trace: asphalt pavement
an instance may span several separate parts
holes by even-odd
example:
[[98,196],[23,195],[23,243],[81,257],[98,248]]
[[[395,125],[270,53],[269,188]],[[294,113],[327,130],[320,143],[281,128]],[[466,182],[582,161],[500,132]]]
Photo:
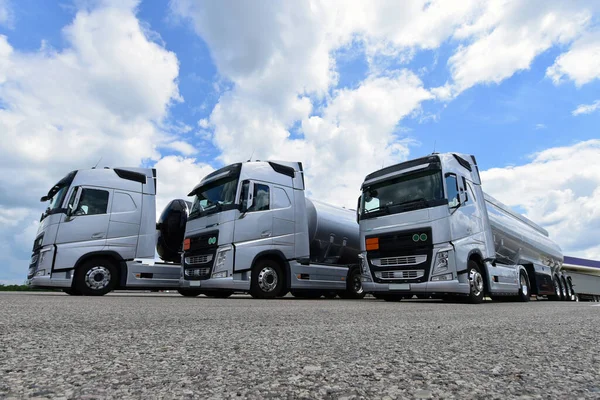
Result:
[[72,297],[58,293],[0,293],[0,398],[69,398],[86,399],[123,398],[180,398],[217,399],[223,398],[358,399],[501,399],[514,398],[529,399],[600,398],[600,308],[595,303],[534,301],[527,303],[450,304],[436,301],[407,301],[389,303],[371,298],[360,300],[304,300],[289,298],[274,300],[255,300],[245,296],[235,296],[229,299],[189,298],[169,294],[113,293],[103,297]]

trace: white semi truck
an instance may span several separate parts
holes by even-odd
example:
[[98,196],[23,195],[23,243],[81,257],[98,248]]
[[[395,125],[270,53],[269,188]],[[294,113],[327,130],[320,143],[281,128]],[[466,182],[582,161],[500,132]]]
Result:
[[[144,168],[92,168],[72,171],[51,188],[41,201],[50,203],[42,215],[34,243],[27,277],[30,286],[40,288],[62,288],[64,292],[73,295],[103,295],[115,289],[179,289],[181,243],[187,218],[189,203],[181,199],[174,200],[166,207],[157,224],[155,199],[156,191],[156,170]],[[168,262],[154,262],[155,246],[161,258]]]
[[480,303],[486,295],[496,299],[518,299],[528,302],[530,295],[547,296],[552,299],[574,299],[571,285],[565,285],[561,268],[563,257],[560,247],[549,238],[547,231],[483,192],[475,156],[452,153],[431,155],[391,166],[367,175],[362,185],[357,212],[360,230],[362,284],[366,292],[390,301],[413,297],[437,297],[455,299],[461,296],[473,303]]
[[358,266],[359,230],[354,211],[328,205],[305,197],[304,177],[302,163],[296,162],[255,161],[232,164],[209,174],[190,193],[194,198],[185,233],[180,292],[192,296],[204,294],[225,298],[235,292],[249,292],[254,298],[271,298],[283,296],[290,292],[297,297],[329,297],[364,298]]

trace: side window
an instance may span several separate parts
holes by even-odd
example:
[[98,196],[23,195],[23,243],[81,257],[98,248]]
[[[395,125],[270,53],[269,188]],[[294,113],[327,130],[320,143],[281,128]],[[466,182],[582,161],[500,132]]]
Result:
[[120,192],[115,192],[113,197],[112,204],[111,213],[126,212],[136,211],[136,205],[134,201],[129,194]]
[[469,198],[467,186],[467,182],[465,178],[466,177],[462,177],[463,187],[462,185],[461,192],[464,190],[465,198],[465,203],[469,201]]
[[70,210],[73,206],[75,202],[76,197],[79,189],[79,187],[74,187],[71,195],[67,205],[67,210]]
[[446,181],[447,197],[450,207],[455,207],[460,204],[459,200],[458,183],[456,175],[453,174],[446,176]]
[[468,188],[472,198],[473,198],[473,201],[477,201],[476,200],[475,196],[474,191],[470,183],[467,183]]
[[273,204],[272,208],[275,209],[288,208],[291,204],[291,202],[287,194],[284,189],[277,187],[276,186],[273,190]]
[[74,213],[74,215],[91,215],[104,214],[107,212],[108,206],[109,192],[104,190],[92,189],[83,189],[77,209]]
[[242,205],[242,209],[245,210],[247,209],[247,201],[249,186],[249,181],[245,181],[242,183],[242,187],[240,197],[240,204]]
[[250,211],[257,211],[268,210],[270,205],[270,195],[269,186],[255,183],[254,185],[253,204]]

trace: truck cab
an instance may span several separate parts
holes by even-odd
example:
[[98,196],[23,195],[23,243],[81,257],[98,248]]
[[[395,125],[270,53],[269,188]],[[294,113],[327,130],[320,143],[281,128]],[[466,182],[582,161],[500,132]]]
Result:
[[303,168],[300,162],[268,161],[256,161],[228,165],[206,176],[189,194],[194,197],[186,228],[182,259],[181,290],[187,290],[190,296],[201,294],[224,298],[235,292],[248,292],[257,298],[271,298],[285,295],[289,291],[296,295],[345,293],[349,287],[350,271],[360,287],[358,264],[358,227],[352,211],[337,208],[305,198]]
[[31,287],[52,288],[63,288],[68,294],[102,295],[116,288],[178,287],[179,265],[145,264],[138,259],[154,259],[156,239],[156,214],[155,205],[156,183],[156,170],[141,168],[95,168],[73,171],[57,182],[40,201],[50,203],[42,215],[32,250],[32,254],[27,278]]
[[534,287],[540,294],[551,289],[546,279],[551,273],[547,263],[554,265],[562,259],[561,249],[547,237],[547,232],[522,216],[516,214],[483,192],[475,156],[455,153],[435,154],[398,164],[367,175],[362,185],[357,212],[360,230],[362,280],[365,291],[387,300],[395,300],[416,295],[420,297],[433,296],[451,298],[458,295],[467,297],[473,303],[481,302],[484,295],[516,295],[524,290],[528,296]]

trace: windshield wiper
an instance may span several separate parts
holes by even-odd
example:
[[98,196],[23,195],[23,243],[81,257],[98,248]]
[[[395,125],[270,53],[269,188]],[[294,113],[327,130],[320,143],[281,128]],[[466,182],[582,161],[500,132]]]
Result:
[[419,198],[415,199],[409,200],[399,203],[393,205],[395,206],[408,205],[414,203],[427,204],[427,200],[424,198]]

